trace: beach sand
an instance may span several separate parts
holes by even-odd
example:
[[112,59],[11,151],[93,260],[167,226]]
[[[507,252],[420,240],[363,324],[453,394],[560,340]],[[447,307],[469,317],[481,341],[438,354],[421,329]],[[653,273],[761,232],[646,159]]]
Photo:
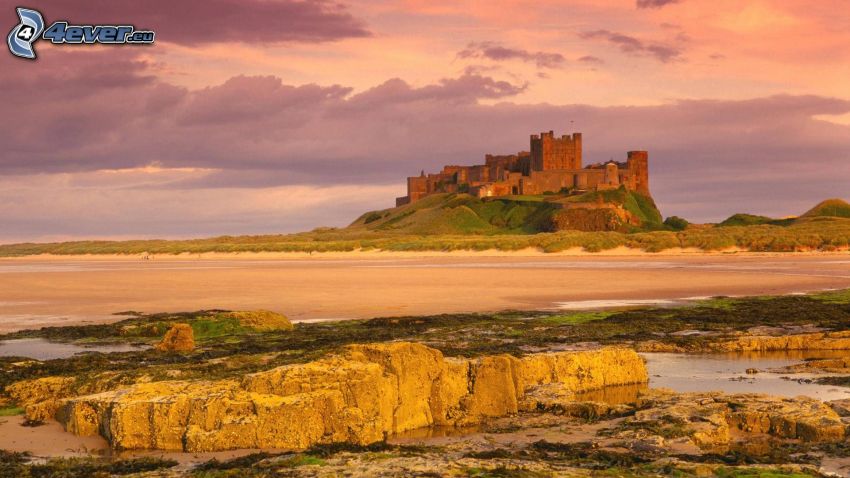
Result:
[[44,326],[102,322],[121,319],[113,314],[123,311],[170,312],[209,309],[268,309],[284,313],[294,320],[348,319],[387,316],[545,308],[588,308],[628,301],[670,301],[707,296],[776,294],[850,287],[850,253],[753,254],[749,253],[708,254],[682,250],[659,254],[620,249],[597,255],[574,251],[547,255],[534,250],[434,253],[355,252],[316,254],[259,253],[158,256],[146,261],[137,256],[46,256],[0,259],[0,332]]

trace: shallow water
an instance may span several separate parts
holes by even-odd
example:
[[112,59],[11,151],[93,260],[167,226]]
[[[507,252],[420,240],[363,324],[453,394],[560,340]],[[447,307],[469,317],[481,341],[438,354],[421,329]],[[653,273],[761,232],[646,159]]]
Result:
[[[850,398],[850,388],[800,382],[804,380],[826,376],[825,374],[796,373],[777,373],[769,370],[799,363],[806,359],[844,357],[850,355],[850,351],[780,351],[776,352],[751,352],[710,354],[641,353],[646,360],[650,379],[649,386],[653,388],[668,388],[678,392],[695,392],[718,391],[730,393],[762,393],[787,397],[803,395],[825,401],[846,398]],[[760,370],[758,374],[746,374],[748,368]]]
[[599,300],[586,300],[563,302],[555,302],[554,304],[556,309],[571,311],[608,309],[625,308],[641,306],[670,306],[679,305],[695,299],[684,299],[621,299]]
[[66,358],[82,353],[93,352],[100,352],[104,353],[134,351],[141,350],[148,347],[146,346],[124,344],[118,345],[82,345],[54,342],[39,338],[21,339],[0,341],[0,357],[8,357],[12,356],[32,358],[38,360],[46,360]]

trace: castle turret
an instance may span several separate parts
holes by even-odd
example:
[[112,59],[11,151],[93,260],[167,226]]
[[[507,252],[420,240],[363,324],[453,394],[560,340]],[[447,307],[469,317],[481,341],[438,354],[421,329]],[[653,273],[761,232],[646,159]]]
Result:
[[605,164],[605,175],[604,182],[607,186],[616,187],[620,186],[619,175],[619,169],[617,163],[612,161]]
[[635,189],[638,193],[649,196],[650,195],[649,186],[648,161],[648,151],[629,151],[627,154],[627,166],[635,182]]

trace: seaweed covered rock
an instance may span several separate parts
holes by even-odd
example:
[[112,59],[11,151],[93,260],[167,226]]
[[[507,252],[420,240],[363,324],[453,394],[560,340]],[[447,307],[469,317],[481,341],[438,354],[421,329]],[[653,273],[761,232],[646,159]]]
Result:
[[727,394],[716,392],[677,393],[661,389],[654,389],[643,393],[638,401],[636,414],[624,422],[619,437],[624,438],[639,438],[649,436],[658,436],[664,439],[685,439],[704,449],[721,449],[728,446],[734,439],[733,429],[739,434],[765,434],[784,439],[797,439],[810,442],[838,442],[845,439],[846,427],[837,413],[824,402],[801,396],[792,399],[761,394]]
[[483,418],[515,414],[526,391],[543,384],[556,383],[575,393],[605,386],[648,381],[645,363],[633,350],[613,347],[587,351],[534,354],[519,358],[508,355],[486,356],[473,359],[445,358],[440,351],[415,343],[399,342],[348,346],[342,353],[309,363],[287,365],[245,376],[242,380],[144,383],[109,392],[68,399],[59,417],[66,429],[80,435],[101,434],[116,448],[178,450],[195,452],[242,448],[275,448],[302,449],[321,443],[369,444],[383,439],[389,434],[434,425],[461,425],[479,423]]
[[287,330],[292,330],[294,327],[290,320],[284,315],[279,313],[266,310],[255,310],[251,311],[239,311],[226,313],[226,316],[234,318],[238,320],[240,325],[244,327],[260,331]]
[[755,351],[759,352],[789,350],[850,350],[850,331],[836,331],[832,332],[819,332],[796,334],[761,335],[745,334],[729,339],[695,341],[681,344],[650,340],[638,343],[636,349],[640,352],[747,352]]
[[184,352],[194,350],[195,344],[193,330],[189,324],[181,323],[173,325],[166,333],[162,341],[154,347],[158,350],[168,352]]
[[75,378],[70,377],[50,376],[36,379],[25,380],[13,383],[5,388],[5,392],[18,404],[23,407],[27,418],[34,421],[42,421],[53,418],[54,413],[61,405],[60,400],[73,394]]

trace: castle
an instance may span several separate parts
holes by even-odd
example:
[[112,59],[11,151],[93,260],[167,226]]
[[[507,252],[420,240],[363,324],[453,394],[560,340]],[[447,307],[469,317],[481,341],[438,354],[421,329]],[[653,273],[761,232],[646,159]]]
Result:
[[408,177],[407,182],[407,196],[396,198],[396,206],[413,203],[429,195],[437,193],[468,193],[479,198],[513,195],[535,195],[547,193],[575,192],[616,188],[623,186],[630,190],[649,196],[648,168],[648,153],[644,151],[629,151],[625,162],[612,161],[582,166],[582,136],[580,132],[556,138],[553,131],[530,136],[530,152],[524,151],[509,155],[485,155],[485,164],[470,166],[446,165],[440,173]]

